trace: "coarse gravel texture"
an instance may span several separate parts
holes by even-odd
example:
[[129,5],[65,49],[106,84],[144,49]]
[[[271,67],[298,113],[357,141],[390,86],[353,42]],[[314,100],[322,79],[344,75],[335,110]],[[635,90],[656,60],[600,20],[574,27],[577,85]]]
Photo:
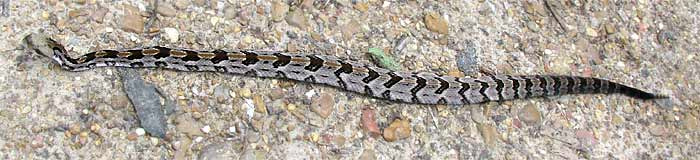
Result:
[[[691,159],[699,156],[700,78],[699,42],[700,1],[631,1],[616,0],[594,1],[422,1],[406,0],[392,1],[310,0],[288,1],[225,1],[187,0],[145,1],[59,0],[35,1],[0,1],[0,106],[0,159],[366,159],[667,159]],[[119,76],[130,69],[101,68],[80,72],[67,72],[46,59],[30,54],[20,42],[23,37],[32,32],[44,32],[66,46],[73,56],[99,49],[135,48],[155,45],[206,50],[224,48],[292,51],[331,55],[369,62],[366,52],[371,48],[378,48],[396,59],[402,70],[435,72],[444,74],[474,76],[485,74],[558,74],[602,77],[657,93],[669,95],[670,100],[642,101],[618,95],[594,95],[564,96],[462,106],[428,106],[394,103],[375,99],[329,87],[289,81],[213,73],[188,73],[157,69],[135,69],[137,76],[156,87],[163,97],[159,100],[163,106],[175,106],[167,116],[165,138],[158,138],[145,131],[124,88],[124,80]]]

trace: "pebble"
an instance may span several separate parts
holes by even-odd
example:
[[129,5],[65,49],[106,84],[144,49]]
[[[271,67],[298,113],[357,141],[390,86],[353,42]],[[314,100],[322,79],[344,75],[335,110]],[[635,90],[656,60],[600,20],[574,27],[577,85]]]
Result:
[[585,34],[591,37],[597,37],[598,35],[597,31],[594,29],[590,27],[587,27],[585,32],[587,33]]
[[359,11],[364,12],[368,11],[369,7],[368,3],[366,2],[357,2],[353,7]]
[[289,6],[285,3],[277,1],[272,3],[271,11],[271,20],[275,22],[279,22],[282,21],[289,10]]
[[410,125],[408,120],[395,119],[388,127],[384,129],[383,136],[386,141],[391,142],[407,138],[411,135],[411,130]]
[[322,93],[319,97],[312,99],[312,102],[311,107],[312,111],[316,113],[323,118],[326,118],[333,112],[334,108],[335,101],[332,94],[326,93]]
[[650,126],[648,131],[653,135],[656,136],[663,136],[667,134],[668,132],[668,130],[662,125],[654,125]]
[[446,20],[444,19],[438,14],[434,12],[427,12],[424,16],[424,23],[425,23],[428,30],[442,34],[447,34],[448,32],[448,24]]
[[224,102],[230,98],[231,98],[230,89],[228,86],[224,85],[217,85],[214,89],[213,94],[214,98],[219,102]]
[[298,9],[291,11],[286,17],[285,19],[288,24],[295,27],[299,28],[303,30],[307,28],[309,25],[309,24],[305,16],[303,11],[301,9]]
[[352,39],[354,34],[360,31],[361,27],[360,28],[361,24],[355,20],[351,20],[348,22],[341,28],[341,32],[343,36],[344,40],[348,40]]
[[182,114],[178,116],[177,116],[175,120],[176,126],[176,130],[183,133],[187,134],[190,137],[197,136],[201,136],[205,134],[199,129],[203,125],[193,119],[190,115],[186,114]]
[[176,43],[179,39],[179,32],[178,30],[174,28],[169,28],[163,28],[162,30],[165,34],[165,38],[171,43]]
[[364,149],[362,153],[358,159],[361,160],[375,160],[377,159],[376,152],[375,150],[366,148],[367,149]]
[[478,124],[477,129],[479,130],[484,141],[487,145],[492,146],[494,145],[497,139],[499,133],[498,132],[495,127],[487,124]]
[[476,71],[478,68],[478,60],[476,54],[477,51],[476,46],[473,42],[469,41],[465,43],[465,50],[458,52],[456,56],[456,61],[458,69],[464,73],[465,73],[469,75],[473,75]]
[[520,110],[519,118],[528,125],[532,126],[540,124],[542,120],[541,112],[539,111],[535,105],[530,103],[530,104],[527,105]]
[[483,113],[481,108],[479,107],[473,107],[470,112],[471,116],[471,119],[475,122],[480,124],[485,122],[486,120],[486,118]]
[[158,7],[157,8],[156,12],[166,17],[174,17],[176,14],[176,10],[171,4],[165,3],[159,3]]
[[211,129],[212,128],[208,125],[207,125],[203,127],[202,126],[201,131],[206,134],[210,133]]
[[691,131],[697,131],[699,128],[700,123],[697,118],[691,115],[686,115],[683,120],[683,124],[685,128]]
[[286,108],[288,109],[286,110],[293,111],[298,107],[294,104],[290,104],[292,103],[288,104]]
[[586,145],[592,145],[597,143],[597,141],[594,133],[590,131],[583,130],[579,130],[575,132],[575,137],[581,142]]
[[134,132],[137,136],[141,136],[145,135],[146,131],[145,133],[145,129],[141,128],[137,128],[137,130],[136,128]]
[[122,29],[128,32],[141,33],[145,32],[144,31],[144,20],[141,16],[132,14],[128,14],[123,17],[122,18],[121,23]]
[[264,96],[257,94],[253,96],[253,103],[255,107],[255,111],[259,113],[267,113],[266,103],[265,105],[263,97]]
[[376,137],[382,134],[376,122],[375,117],[375,110],[368,108],[366,108],[362,110],[361,121],[363,130],[369,133],[370,136],[375,137]]
[[242,88],[238,90],[238,95],[241,95],[243,97],[248,98],[252,96],[252,91],[248,88]]
[[177,8],[182,10],[187,8],[191,3],[190,0],[177,0],[174,2],[174,6]]
[[243,159],[243,156],[239,156],[239,147],[235,146],[233,142],[217,142],[219,143],[214,143],[207,145],[203,147],[202,148],[197,159],[204,160],[228,159]]

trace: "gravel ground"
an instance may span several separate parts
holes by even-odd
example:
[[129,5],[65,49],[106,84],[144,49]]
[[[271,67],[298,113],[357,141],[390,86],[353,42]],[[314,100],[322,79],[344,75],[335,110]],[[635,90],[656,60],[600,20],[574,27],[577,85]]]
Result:
[[[700,112],[698,54],[699,2],[695,1],[549,1],[393,1],[297,1],[269,2],[184,0],[148,1],[49,0],[44,2],[0,0],[1,29],[0,80],[0,155],[1,159],[372,159],[649,159],[691,159],[699,154]],[[399,70],[435,72],[459,76],[478,76],[485,73],[510,74],[558,74],[602,77],[657,93],[669,95],[671,99],[655,101],[641,101],[618,95],[595,95],[567,96],[462,106],[429,106],[401,104],[378,100],[328,87],[288,81],[212,73],[188,73],[157,69],[127,69],[101,68],[77,73],[64,71],[46,59],[28,54],[21,42],[22,37],[34,32],[44,32],[65,45],[73,56],[99,49],[132,48],[155,45],[199,49],[231,48],[309,52],[345,57],[369,62],[368,50],[380,51],[395,59]],[[166,118],[146,119],[139,105],[159,106]],[[159,99],[147,101],[132,95],[143,93]],[[128,86],[150,86],[133,89]]]

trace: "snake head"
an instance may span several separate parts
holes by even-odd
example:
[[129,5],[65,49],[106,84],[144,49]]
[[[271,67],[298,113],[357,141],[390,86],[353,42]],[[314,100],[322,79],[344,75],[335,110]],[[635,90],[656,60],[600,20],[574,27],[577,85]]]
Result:
[[26,36],[23,41],[29,49],[33,50],[36,54],[53,59],[57,63],[62,66],[67,58],[66,54],[67,52],[63,46],[54,40],[42,34],[33,33]]

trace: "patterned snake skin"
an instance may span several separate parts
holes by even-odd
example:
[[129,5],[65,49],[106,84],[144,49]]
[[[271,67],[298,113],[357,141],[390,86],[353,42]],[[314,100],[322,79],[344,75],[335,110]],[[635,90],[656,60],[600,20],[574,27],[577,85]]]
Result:
[[107,66],[139,68],[158,67],[182,71],[206,71],[248,75],[255,77],[268,77],[294,80],[327,85],[377,98],[409,103],[424,104],[473,104],[494,101],[499,101],[568,94],[608,94],[619,93],[639,99],[649,99],[666,98],[666,96],[649,93],[624,85],[598,78],[571,76],[539,75],[525,75],[521,76],[505,75],[486,76],[474,79],[463,77],[456,77],[426,73],[396,72],[351,61],[347,61],[331,56],[274,52],[244,51],[226,51],[222,50],[208,51],[199,51],[184,49],[176,49],[157,46],[142,49],[120,50],[104,50],[88,53],[77,58],[69,57],[64,47],[55,41],[43,35],[37,34],[32,34],[23,39],[25,43],[38,54],[52,58],[59,65],[63,68],[70,71],[81,71],[94,68]]

